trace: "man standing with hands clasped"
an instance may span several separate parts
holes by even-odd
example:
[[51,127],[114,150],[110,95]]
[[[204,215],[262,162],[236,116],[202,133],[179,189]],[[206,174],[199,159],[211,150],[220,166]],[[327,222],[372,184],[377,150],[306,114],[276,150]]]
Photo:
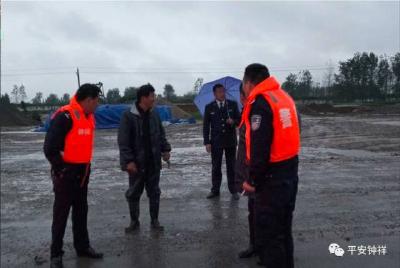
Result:
[[122,116],[118,135],[118,142],[120,153],[120,160],[121,168],[129,174],[129,189],[125,192],[129,207],[131,221],[129,226],[124,230],[128,233],[132,232],[138,229],[140,225],[139,219],[140,203],[140,198],[145,187],[149,201],[149,206],[151,221],[151,228],[154,230],[163,231],[164,227],[160,225],[158,218],[159,214],[159,210],[160,196],[161,192],[159,186],[161,163],[161,158],[165,161],[169,162],[171,147],[166,138],[165,131],[158,114],[153,108],[155,101],[155,90],[152,85],[147,84],[140,87],[137,93],[137,101],[133,104],[131,109],[125,112]]
[[[207,198],[214,198],[220,196],[220,188],[222,180],[222,175],[221,168],[223,155],[225,151],[226,166],[227,170],[228,187],[233,199],[238,201],[239,197],[234,180],[234,168],[235,162],[237,141],[236,128],[240,121],[240,116],[237,104],[235,101],[227,100],[225,97],[225,90],[224,86],[220,84],[215,84],[213,90],[215,100],[208,104],[205,108],[203,123],[203,132],[204,144],[208,153],[211,153],[212,163],[212,188]],[[211,138],[210,135],[210,128],[211,130]]]
[[252,64],[246,67],[243,79],[243,88],[247,98],[247,103],[244,109],[242,117],[246,130],[246,160],[249,166],[249,178],[243,184],[243,189],[247,192],[255,192],[254,212],[255,216],[255,246],[262,265],[266,267],[283,268],[294,268],[293,254],[292,219],[296,199],[298,182],[298,155],[300,147],[300,126],[294,101],[285,91],[281,89],[280,85],[274,77],[270,77],[267,67],[260,64]]

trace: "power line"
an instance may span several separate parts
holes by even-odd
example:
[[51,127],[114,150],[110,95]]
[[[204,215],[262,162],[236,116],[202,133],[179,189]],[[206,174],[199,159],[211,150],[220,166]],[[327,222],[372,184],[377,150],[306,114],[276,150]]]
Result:
[[[149,74],[153,73],[158,74],[181,74],[198,73],[202,74],[225,73],[225,74],[234,73],[242,74],[245,69],[226,69],[224,68],[211,70],[211,69],[206,70],[202,69],[189,69],[185,70],[161,68],[147,69],[130,69],[120,70],[110,69],[108,70],[104,67],[93,67],[85,69],[81,68],[80,73],[91,74]],[[41,72],[28,72],[2,73],[2,76],[31,76],[54,75],[63,75],[67,74],[69,75],[74,74],[72,70],[68,71],[63,71]],[[323,66],[325,67],[311,66],[309,67],[305,66],[304,67],[290,68],[270,68],[271,72],[294,72],[306,70],[313,71],[328,70],[332,67]],[[105,69],[100,71],[89,69],[97,69]]]

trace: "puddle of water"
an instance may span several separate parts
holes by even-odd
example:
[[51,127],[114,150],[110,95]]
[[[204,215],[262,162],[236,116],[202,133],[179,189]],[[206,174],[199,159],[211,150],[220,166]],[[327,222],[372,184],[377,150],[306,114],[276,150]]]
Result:
[[40,161],[47,161],[43,153],[44,152],[37,152],[33,153],[20,155],[12,155],[6,154],[1,156],[1,164],[8,164],[18,162],[31,161],[35,160]]
[[338,155],[355,158],[374,158],[378,157],[389,156],[385,153],[382,153],[369,151],[365,150],[355,150],[357,149],[349,150],[344,149],[328,148],[327,148],[305,147],[302,147],[301,151],[301,155],[307,157],[312,157],[319,156],[322,154],[333,154]]
[[45,135],[45,132],[41,132],[25,131],[1,131],[0,133],[3,134],[32,134]]
[[205,147],[203,146],[192,146],[194,147],[190,147],[174,148],[172,149],[172,153],[180,153],[184,154],[185,153],[202,152],[204,151],[205,153]]
[[39,139],[37,140],[29,140],[21,141],[23,140],[19,141],[11,140],[7,142],[14,144],[28,144],[43,143],[44,141],[43,139]]
[[396,126],[400,127],[400,121],[382,121],[378,122],[369,122],[370,124],[379,125],[383,125]]

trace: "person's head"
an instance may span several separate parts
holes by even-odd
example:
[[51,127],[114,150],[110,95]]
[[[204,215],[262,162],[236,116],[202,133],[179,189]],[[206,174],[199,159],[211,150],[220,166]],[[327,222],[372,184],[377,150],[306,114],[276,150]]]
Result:
[[215,98],[219,101],[224,101],[225,99],[225,89],[223,85],[221,84],[215,84],[213,87],[213,91]]
[[239,88],[240,92],[240,101],[243,107],[244,106],[245,106],[246,101],[246,97],[245,93],[243,89],[243,84],[241,83]]
[[75,95],[76,101],[80,104],[83,109],[85,114],[90,114],[94,113],[99,103],[99,98],[101,94],[101,89],[96,85],[87,83],[80,86]]
[[266,79],[270,77],[269,71],[267,67],[264,65],[258,63],[255,63],[251,64],[246,67],[242,83],[243,85],[243,89],[247,97],[253,88]]
[[138,89],[137,94],[137,103],[146,111],[150,109],[154,106],[155,100],[155,91],[154,87],[150,84],[145,84],[147,85],[143,85]]

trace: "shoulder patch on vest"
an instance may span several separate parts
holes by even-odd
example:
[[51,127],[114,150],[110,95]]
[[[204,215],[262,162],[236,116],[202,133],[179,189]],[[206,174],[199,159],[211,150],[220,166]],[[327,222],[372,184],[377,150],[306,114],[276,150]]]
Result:
[[260,116],[262,115],[258,115],[256,114],[251,116],[251,129],[254,131],[258,130],[260,126],[262,117]]
[[80,115],[79,111],[75,110],[74,111],[75,115],[78,120],[80,120]]

